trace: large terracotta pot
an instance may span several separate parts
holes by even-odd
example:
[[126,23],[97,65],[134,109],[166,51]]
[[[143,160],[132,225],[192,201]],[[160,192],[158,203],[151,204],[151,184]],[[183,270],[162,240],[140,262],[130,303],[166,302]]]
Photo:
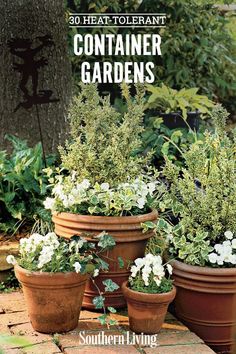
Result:
[[169,293],[155,294],[151,294],[139,292],[132,290],[127,286],[129,282],[125,281],[122,286],[122,290],[127,301],[128,308],[129,324],[131,330],[137,333],[154,334],[159,332],[164,321],[167,312],[168,306],[173,300],[176,294],[175,286]]
[[[127,306],[122,293],[121,286],[123,282],[127,280],[130,273],[128,267],[129,262],[133,262],[136,258],[144,256],[145,249],[148,239],[154,235],[153,230],[144,233],[141,224],[146,221],[151,221],[155,222],[157,219],[157,211],[146,214],[135,216],[110,217],[83,215],[79,215],[68,213],[62,213],[58,214],[54,213],[53,218],[55,225],[55,231],[57,235],[67,237],[84,234],[86,232],[92,235],[96,235],[103,231],[113,236],[116,242],[116,246],[104,255],[104,259],[109,265],[109,272],[101,272],[99,276],[95,278],[96,283],[103,292],[104,289],[103,281],[110,278],[119,285],[119,289],[111,293],[105,293],[106,300],[104,305],[118,308]],[[92,301],[94,297],[98,295],[97,289],[90,280],[86,285],[85,293],[83,301],[83,306],[87,308],[94,308]],[[125,263],[124,269],[119,268],[118,257],[122,257]],[[95,241],[89,237],[88,235],[87,240]]]
[[78,324],[80,312],[85,286],[87,279],[87,275],[78,274],[74,272],[60,273],[34,272],[28,271],[17,265],[15,267],[15,273],[17,278],[22,285],[23,291],[27,306],[28,312],[32,326],[37,331],[44,333],[57,333],[69,331],[75,328]]
[[174,304],[176,316],[209,345],[214,350],[218,352],[225,353],[230,352],[233,342],[232,332],[236,324],[236,319],[234,309],[234,303],[236,296],[236,268],[229,268],[224,269],[194,266],[191,266],[178,261],[173,261],[173,276],[175,285],[177,288],[177,295]]

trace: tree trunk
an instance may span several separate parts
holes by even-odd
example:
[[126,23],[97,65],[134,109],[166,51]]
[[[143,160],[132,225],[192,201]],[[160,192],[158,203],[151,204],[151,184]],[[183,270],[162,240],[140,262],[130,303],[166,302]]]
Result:
[[1,0],[0,5],[0,148],[8,148],[7,143],[4,139],[5,134],[13,134],[28,141],[31,146],[41,140],[40,127],[46,152],[55,152],[59,143],[63,143],[65,138],[67,109],[71,94],[71,70],[67,50],[67,30],[65,18],[64,0],[16,0],[12,1],[6,0]]

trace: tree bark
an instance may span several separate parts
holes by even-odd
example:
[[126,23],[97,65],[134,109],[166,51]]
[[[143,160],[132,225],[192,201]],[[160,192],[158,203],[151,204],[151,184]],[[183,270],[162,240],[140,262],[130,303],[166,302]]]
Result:
[[56,152],[58,144],[63,143],[65,138],[67,109],[71,94],[71,69],[67,50],[67,28],[65,17],[64,0],[16,0],[12,1],[6,0],[1,0],[0,5],[0,148],[8,149],[7,143],[4,139],[5,134],[12,134],[27,140],[31,146],[41,140],[39,122],[40,121],[44,146],[47,153]]

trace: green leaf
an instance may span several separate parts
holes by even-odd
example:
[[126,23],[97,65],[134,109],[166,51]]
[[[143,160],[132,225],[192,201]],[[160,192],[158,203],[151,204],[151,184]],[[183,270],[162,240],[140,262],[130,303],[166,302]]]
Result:
[[105,292],[112,292],[118,289],[119,289],[119,285],[118,285],[110,279],[107,279],[102,282],[105,286]]
[[106,308],[110,311],[108,312],[115,313],[117,312],[115,308],[111,307]]
[[109,249],[113,248],[116,244],[115,240],[114,239],[111,235],[106,234],[102,234],[99,238],[98,246],[104,249]]
[[108,315],[104,314],[98,317],[99,322],[103,325],[106,325],[107,316]]
[[104,303],[105,299],[102,295],[98,295],[100,296],[94,297],[92,301],[95,306],[96,309],[100,309],[104,308]]
[[119,255],[118,260],[119,267],[120,269],[124,268],[124,261],[123,260]]

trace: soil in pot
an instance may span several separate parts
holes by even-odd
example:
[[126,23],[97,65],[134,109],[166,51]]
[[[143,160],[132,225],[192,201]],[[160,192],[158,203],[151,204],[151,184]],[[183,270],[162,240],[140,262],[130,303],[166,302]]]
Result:
[[[144,233],[141,224],[146,221],[151,221],[155,222],[157,219],[157,211],[146,214],[135,216],[110,217],[83,215],[79,215],[67,213],[54,214],[53,219],[55,226],[55,231],[57,235],[65,237],[70,237],[74,235],[80,235],[86,232],[92,235],[96,235],[105,230],[109,234],[114,237],[116,244],[114,248],[104,255],[104,259],[109,265],[109,272],[101,272],[99,276],[94,279],[102,292],[104,289],[103,281],[110,278],[119,285],[119,289],[113,292],[103,294],[106,299],[105,305],[120,308],[125,307],[126,303],[121,288],[122,283],[128,279],[130,273],[128,267],[129,264],[139,257],[143,257],[148,239],[154,235],[153,230]],[[85,293],[83,301],[83,307],[91,309],[95,309],[92,301],[94,297],[98,295],[98,291],[92,282],[88,281],[86,285]],[[125,263],[123,268],[120,267],[118,259],[120,256]],[[88,236],[87,240],[94,241]]]
[[82,303],[87,275],[78,274],[74,272],[62,273],[30,272],[17,265],[15,267],[15,273],[17,278],[22,285],[23,291],[27,306],[29,316],[32,326],[36,331],[44,333],[58,333],[70,331],[77,327]]
[[122,284],[122,290],[126,299],[128,308],[129,324],[131,330],[137,333],[154,334],[159,332],[164,321],[167,312],[168,306],[173,300],[176,294],[176,290],[174,286],[172,290],[167,293],[157,294],[153,294],[143,293],[132,290],[127,286],[128,282],[127,281]]
[[174,304],[175,315],[191,330],[204,340],[214,351],[221,353],[232,353],[233,338],[232,334],[236,324],[235,310],[234,309],[236,297],[236,268],[225,268],[225,269],[191,266],[178,261],[173,261],[173,277],[177,291],[177,295]]

